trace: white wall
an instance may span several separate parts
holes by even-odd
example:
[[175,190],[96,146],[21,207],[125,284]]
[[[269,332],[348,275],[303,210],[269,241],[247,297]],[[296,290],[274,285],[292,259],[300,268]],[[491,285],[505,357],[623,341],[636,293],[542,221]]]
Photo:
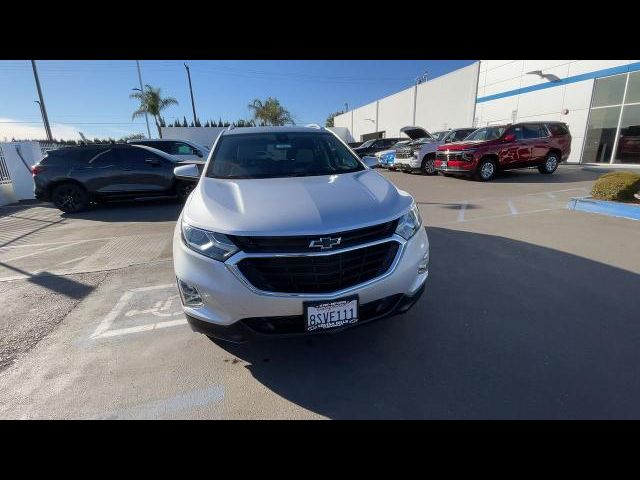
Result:
[[43,155],[39,142],[8,142],[0,144],[5,163],[12,183],[3,185],[0,194],[0,204],[12,203],[21,200],[33,199],[34,195],[33,191],[34,187],[32,176],[29,168],[42,159]]
[[[512,122],[515,115],[515,121],[553,120],[568,123],[572,136],[572,150],[569,162],[580,162],[594,81],[592,78],[577,82],[482,102],[477,104],[475,117],[479,126]],[[481,60],[478,87],[478,98],[534,85],[548,84],[551,80],[527,72],[539,70],[546,75],[553,75],[561,79],[609,68],[627,65],[637,61],[631,60]],[[567,115],[561,112],[566,109]]]
[[[333,125],[348,128],[355,141],[360,141],[363,134],[383,131],[385,137],[401,137],[400,129],[406,126],[417,125],[433,132],[445,128],[467,127],[472,126],[477,83],[480,63],[476,63],[421,84],[416,87],[410,87],[399,92],[335,117]],[[414,95],[415,99],[415,123],[414,120]]]
[[187,140],[206,146],[210,148],[213,144],[221,132],[227,129],[229,127],[161,127],[162,134],[164,139]]

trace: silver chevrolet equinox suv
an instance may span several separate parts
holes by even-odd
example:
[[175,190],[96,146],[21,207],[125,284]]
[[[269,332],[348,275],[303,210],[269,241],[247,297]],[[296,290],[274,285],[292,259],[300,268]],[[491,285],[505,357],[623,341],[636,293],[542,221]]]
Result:
[[337,331],[408,311],[422,294],[428,273],[429,243],[418,208],[410,195],[400,190],[361,159],[335,134],[318,126],[301,127],[246,127],[226,130],[219,136],[210,153],[201,178],[195,165],[176,167],[175,177],[198,182],[187,200],[177,223],[173,239],[174,269],[184,311],[191,328],[210,337],[235,342],[243,342],[256,337],[301,335]]

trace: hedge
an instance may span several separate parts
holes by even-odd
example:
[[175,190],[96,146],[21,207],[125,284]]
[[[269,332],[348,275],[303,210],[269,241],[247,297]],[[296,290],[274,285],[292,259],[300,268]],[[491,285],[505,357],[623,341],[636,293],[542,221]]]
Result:
[[592,196],[597,199],[605,200],[634,201],[634,194],[640,192],[640,174],[638,173],[624,171],[622,172],[610,172],[603,175],[597,179],[593,186],[592,192]]

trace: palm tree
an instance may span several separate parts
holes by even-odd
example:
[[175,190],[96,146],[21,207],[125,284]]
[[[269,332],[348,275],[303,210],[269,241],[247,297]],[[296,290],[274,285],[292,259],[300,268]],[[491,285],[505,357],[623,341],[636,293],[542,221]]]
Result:
[[281,126],[287,124],[295,124],[292,116],[289,111],[284,108],[276,98],[269,97],[263,102],[258,99],[254,99],[248,106],[249,110],[253,110],[253,116],[255,120],[266,125],[274,125]]
[[178,105],[178,101],[172,97],[161,97],[161,88],[155,88],[150,85],[146,84],[143,92],[138,89],[133,93],[130,94],[130,98],[137,99],[140,103],[139,108],[133,113],[132,118],[133,119],[144,116],[147,113],[153,116],[158,132],[159,138],[162,138],[160,114],[163,110],[172,105]]

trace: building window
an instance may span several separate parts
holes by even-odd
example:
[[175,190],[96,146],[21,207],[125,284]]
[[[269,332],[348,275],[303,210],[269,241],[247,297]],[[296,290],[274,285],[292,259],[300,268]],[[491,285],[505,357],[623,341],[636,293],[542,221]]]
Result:
[[594,88],[582,158],[582,163],[640,163],[640,72],[629,73],[597,79],[594,84]]

